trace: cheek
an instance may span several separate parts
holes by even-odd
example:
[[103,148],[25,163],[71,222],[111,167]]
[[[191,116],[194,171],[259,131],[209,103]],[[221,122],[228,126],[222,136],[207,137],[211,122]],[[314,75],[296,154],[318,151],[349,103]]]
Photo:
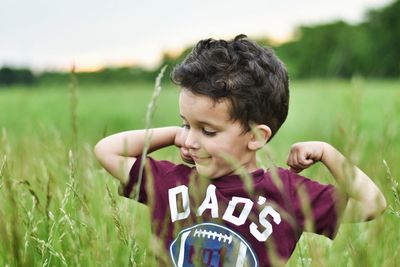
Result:
[[232,147],[219,145],[214,147],[213,146],[213,150],[209,152],[211,153],[215,161],[218,165],[227,165],[232,159],[232,157],[237,158],[237,154],[233,149],[232,151]]
[[218,139],[216,138],[212,140],[207,140],[204,144],[204,148],[206,149],[209,154],[211,154],[216,157],[219,157],[221,153],[228,152],[227,149],[228,146],[226,146],[224,140]]
[[219,146],[215,151],[216,154],[219,159],[224,160],[224,156],[231,160],[236,160],[240,161],[240,160],[246,153],[246,147],[245,143],[242,143],[239,142],[235,143],[231,143],[227,145],[223,146]]
[[246,147],[245,140],[233,140],[229,138],[230,137],[225,135],[221,135],[213,138],[207,139],[203,139],[202,142],[202,146],[207,152],[209,154],[217,158],[223,158],[224,155],[228,154],[228,156],[232,156],[237,157],[241,155],[246,149]]

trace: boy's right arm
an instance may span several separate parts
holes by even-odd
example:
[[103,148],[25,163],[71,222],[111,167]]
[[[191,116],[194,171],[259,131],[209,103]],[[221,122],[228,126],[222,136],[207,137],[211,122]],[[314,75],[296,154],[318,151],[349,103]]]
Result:
[[[105,169],[112,175],[125,185],[128,182],[129,174],[131,168],[135,162],[138,156],[142,154],[145,143],[145,130],[132,130],[114,134],[104,138],[97,143],[94,150],[96,158]],[[176,140],[182,128],[171,126],[173,127],[168,127],[149,129],[149,146],[148,151],[149,153],[156,150],[167,146],[176,144]]]

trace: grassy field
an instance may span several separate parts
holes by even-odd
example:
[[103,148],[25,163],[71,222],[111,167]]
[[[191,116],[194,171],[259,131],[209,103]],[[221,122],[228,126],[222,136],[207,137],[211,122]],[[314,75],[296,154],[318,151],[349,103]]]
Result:
[[[124,130],[143,128],[146,109],[152,93],[153,84],[126,84],[78,87],[76,91],[68,85],[39,88],[12,88],[0,92],[0,266],[152,266],[151,248],[153,240],[150,235],[150,223],[147,208],[117,195],[117,183],[96,163],[92,149],[93,145],[105,135]],[[365,223],[342,225],[334,241],[312,234],[304,234],[287,266],[400,266],[400,189],[398,185],[400,173],[400,81],[374,81],[355,79],[351,81],[314,80],[310,81],[293,81],[291,85],[291,101],[288,119],[267,148],[276,164],[284,166],[290,146],[295,142],[309,140],[321,140],[331,143],[372,177],[385,194],[390,205],[385,214],[376,220]],[[178,90],[166,84],[162,91],[152,123],[153,127],[181,124],[177,103]],[[334,183],[329,173],[319,164],[301,173],[325,183]],[[171,147],[154,153],[154,157],[178,161],[177,149]],[[265,156],[260,153],[260,161],[265,162]]]

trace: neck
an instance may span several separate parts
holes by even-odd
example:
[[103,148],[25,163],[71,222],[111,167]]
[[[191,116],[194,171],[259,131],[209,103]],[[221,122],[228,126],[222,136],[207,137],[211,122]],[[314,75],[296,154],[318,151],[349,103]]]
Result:
[[235,170],[233,173],[236,174],[240,175],[244,171],[248,173],[251,173],[257,170],[258,168],[256,158],[254,154],[248,161],[243,164],[241,164],[241,167]]

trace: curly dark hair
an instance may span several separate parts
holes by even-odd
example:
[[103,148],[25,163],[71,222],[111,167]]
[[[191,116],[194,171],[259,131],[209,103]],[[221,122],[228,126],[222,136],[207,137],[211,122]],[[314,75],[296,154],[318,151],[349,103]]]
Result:
[[171,76],[171,80],[182,88],[190,91],[195,94],[205,95],[216,101],[227,99],[231,105],[230,112],[230,118],[241,123],[245,132],[250,131],[252,123],[268,125],[272,132],[271,138],[274,136],[287,117],[289,100],[288,75],[286,68],[270,48],[263,47],[248,39],[246,35],[240,34],[230,41],[209,39],[201,40],[197,44],[184,60],[173,69]]

